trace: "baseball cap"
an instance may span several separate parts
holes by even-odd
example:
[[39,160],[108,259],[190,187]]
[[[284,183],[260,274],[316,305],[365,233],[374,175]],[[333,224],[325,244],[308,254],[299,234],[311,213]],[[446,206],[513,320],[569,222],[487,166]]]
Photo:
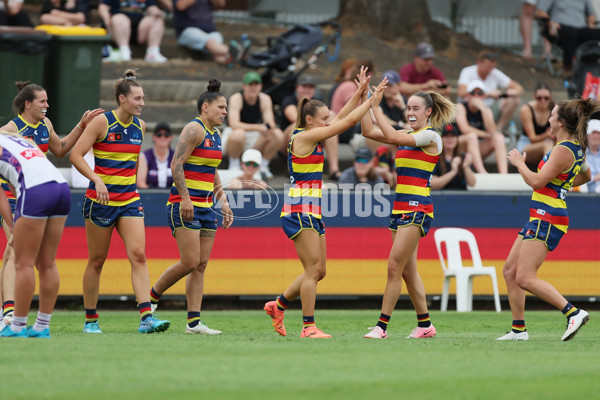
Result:
[[424,42],[418,44],[415,51],[415,55],[421,58],[428,59],[434,58],[435,56],[434,49],[432,45],[428,43]]
[[365,163],[369,162],[373,157],[373,155],[370,149],[366,147],[360,147],[356,152],[355,157],[355,161]]
[[303,75],[299,77],[297,81],[297,85],[307,85],[316,86],[316,84],[312,77],[309,75]]
[[156,124],[154,128],[154,133],[156,133],[160,131],[166,131],[170,133],[172,133],[171,127],[170,126],[167,122],[161,121]]
[[247,149],[243,154],[241,158],[242,163],[250,162],[254,162],[260,166],[262,162],[262,156],[260,151],[255,149]]
[[480,80],[478,79],[470,81],[467,85],[467,92],[470,93],[476,89],[478,88],[484,92],[486,92],[485,84]]
[[589,135],[593,133],[594,132],[600,132],[600,120],[596,119],[590,119],[587,126],[587,134]]
[[400,82],[401,80],[400,76],[396,71],[392,70],[388,70],[383,73],[382,78],[387,78],[388,82],[391,84],[395,84]]
[[250,71],[245,74],[243,79],[243,83],[248,85],[254,82],[262,83],[262,79],[259,73],[255,71]]
[[441,135],[443,136],[452,135],[458,136],[459,134],[459,132],[455,124],[448,124],[443,127]]

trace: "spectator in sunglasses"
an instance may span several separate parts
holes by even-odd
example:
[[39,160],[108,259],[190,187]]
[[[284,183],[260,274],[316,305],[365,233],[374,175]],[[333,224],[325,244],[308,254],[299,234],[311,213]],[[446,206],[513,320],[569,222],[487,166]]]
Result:
[[262,155],[260,151],[255,149],[247,149],[242,155],[241,159],[242,163],[241,162],[242,175],[233,179],[226,189],[246,189],[251,190],[264,189],[268,187],[267,183],[260,179],[255,179],[255,175],[261,176],[259,168],[262,164]]
[[140,154],[137,175],[137,185],[139,189],[152,188],[167,188],[171,186],[173,182],[172,174],[170,166],[175,151],[169,146],[174,137],[170,126],[167,122],[160,122],[156,124],[153,136],[153,147]]
[[341,175],[339,181],[340,184],[350,184],[355,185],[363,183],[368,184],[373,187],[376,184],[385,182],[382,177],[378,175],[373,160],[373,154],[369,148],[366,147],[362,147],[357,150],[353,166],[344,170]]
[[459,76],[458,83],[458,93],[459,101],[464,101],[468,93],[467,86],[472,81],[479,80],[483,82],[484,86],[483,90],[484,92],[483,100],[485,105],[490,108],[497,108],[500,112],[496,123],[496,127],[499,131],[503,131],[507,126],[520,103],[523,87],[517,82],[513,80],[497,68],[499,54],[484,50],[478,56],[476,64],[463,68]]
[[552,110],[555,104],[552,98],[552,92],[546,83],[539,83],[536,87],[534,93],[534,99],[528,102],[521,107],[520,114],[522,125],[522,133],[517,142],[517,150],[521,153],[527,153],[527,158],[526,163],[533,171],[537,171],[537,167],[542,158],[551,150],[555,143],[556,138],[551,132],[549,119]]
[[484,102],[485,88],[485,84],[479,80],[473,80],[466,85],[467,95],[456,105],[456,123],[461,133],[461,139],[459,139],[459,145],[471,154],[474,168],[479,173],[487,173],[482,161],[493,152],[496,159],[498,173],[508,173],[508,162],[506,158],[506,146],[504,135],[498,130],[494,121],[493,112]]

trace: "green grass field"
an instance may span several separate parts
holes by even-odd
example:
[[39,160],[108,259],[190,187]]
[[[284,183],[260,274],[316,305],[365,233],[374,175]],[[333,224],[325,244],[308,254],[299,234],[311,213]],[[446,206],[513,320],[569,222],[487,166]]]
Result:
[[405,339],[416,323],[414,312],[396,311],[391,319],[388,339],[382,341],[363,339],[368,326],[373,326],[379,314],[377,310],[343,311],[317,310],[317,325],[334,337],[328,340],[300,340],[301,311],[291,310],[286,313],[287,337],[279,337],[271,327],[270,318],[260,311],[207,311],[201,315],[209,326],[223,330],[223,335],[214,337],[184,334],[186,313],[182,311],[161,312],[158,317],[171,320],[172,327],[163,334],[138,335],[136,311],[127,312],[100,312],[102,335],[83,335],[83,312],[57,311],[52,318],[52,340],[0,339],[0,399],[181,399],[185,398],[212,399],[417,399],[596,399],[600,397],[600,332],[595,326],[594,316],[571,342],[560,342],[566,323],[559,312],[529,312],[526,316],[531,339],[527,342],[498,342],[493,340],[510,328],[511,318],[509,312],[431,313],[438,334],[434,339]]

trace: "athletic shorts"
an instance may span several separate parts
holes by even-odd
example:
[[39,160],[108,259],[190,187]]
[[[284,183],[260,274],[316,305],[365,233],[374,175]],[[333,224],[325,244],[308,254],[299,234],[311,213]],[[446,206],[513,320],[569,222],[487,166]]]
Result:
[[186,221],[182,219],[180,208],[180,203],[173,203],[166,206],[168,224],[172,231],[172,235],[174,236],[176,230],[182,228],[200,231],[200,230],[217,231],[217,220],[215,211],[211,208],[194,207],[194,215],[192,221]]
[[433,221],[433,218],[423,212],[419,211],[420,212],[411,212],[400,214],[392,214],[390,218],[389,229],[395,232],[398,228],[412,225],[419,226],[421,229],[422,234],[421,235],[422,237],[426,236],[430,228]]
[[200,51],[204,51],[207,42],[211,39],[218,43],[223,43],[224,41],[222,34],[217,31],[207,33],[201,29],[196,27],[187,27],[182,31],[177,40],[179,45],[185,47],[190,48],[194,50]]
[[84,219],[90,221],[97,226],[106,228],[113,227],[119,218],[144,218],[144,209],[141,200],[137,200],[131,203],[121,206],[115,206],[103,205],[86,197],[84,198],[83,213]]
[[[16,199],[10,198],[11,199],[6,199],[8,200],[11,211],[11,215],[12,214],[14,218],[14,216],[16,204]],[[0,214],[0,225],[2,225],[4,221],[3,222],[3,218]]]
[[17,199],[14,211],[15,221],[21,216],[29,218],[40,219],[45,219],[55,217],[67,217],[69,213],[71,204],[71,195],[69,187],[67,183],[48,182],[22,191],[20,195]]
[[556,248],[564,234],[564,232],[560,230],[550,223],[539,219],[534,219],[534,220],[527,222],[523,228],[518,234],[518,235],[523,237],[523,240],[537,240],[543,242],[547,247],[549,251],[553,251]]
[[299,213],[293,213],[281,217],[282,228],[289,239],[293,239],[304,229],[310,229],[316,231],[321,236],[325,235],[325,225],[322,219],[317,218],[309,214]]

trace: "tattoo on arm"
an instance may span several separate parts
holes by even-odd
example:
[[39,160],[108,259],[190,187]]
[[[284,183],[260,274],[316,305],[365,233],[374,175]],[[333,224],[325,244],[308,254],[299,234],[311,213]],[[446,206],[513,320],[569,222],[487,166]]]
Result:
[[172,174],[175,185],[181,197],[182,196],[190,196],[185,182],[185,176],[183,166],[189,157],[189,156],[198,142],[199,136],[203,136],[203,130],[198,126],[193,125],[189,127],[186,127],[181,134],[178,142],[172,162]]
[[205,229],[201,230],[200,231],[200,237],[215,237],[216,232],[215,231],[203,230]]

